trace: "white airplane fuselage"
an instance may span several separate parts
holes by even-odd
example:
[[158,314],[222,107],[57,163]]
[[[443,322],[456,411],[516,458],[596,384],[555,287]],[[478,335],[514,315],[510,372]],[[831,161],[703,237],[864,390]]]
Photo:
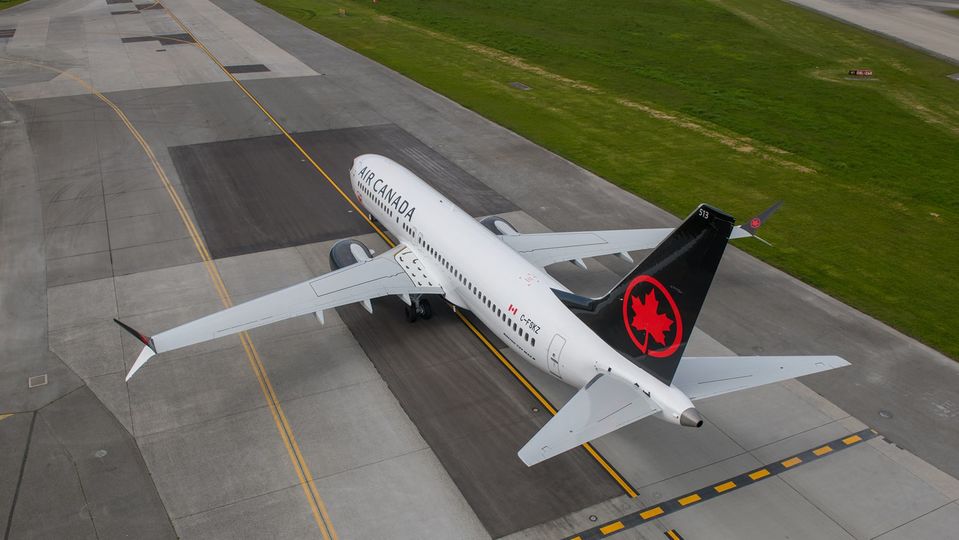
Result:
[[663,419],[679,425],[681,413],[694,406],[689,398],[677,388],[665,384],[621,355],[598,336],[560,301],[551,289],[566,289],[543,270],[534,266],[481,224],[407,169],[383,156],[367,154],[356,158],[350,172],[352,187],[361,205],[398,240],[414,251],[432,275],[440,279],[447,301],[471,311],[512,349],[534,366],[576,388],[581,388],[600,373],[608,373],[636,386],[661,408]]

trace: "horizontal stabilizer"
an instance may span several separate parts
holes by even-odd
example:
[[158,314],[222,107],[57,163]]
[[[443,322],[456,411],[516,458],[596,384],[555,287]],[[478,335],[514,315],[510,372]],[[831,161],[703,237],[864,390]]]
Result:
[[783,201],[779,200],[758,215],[750,219],[746,222],[734,228],[730,237],[730,239],[742,238],[751,236],[767,244],[769,243],[757,236],[758,229],[765,224],[768,220],[782,205]]
[[847,361],[837,356],[731,356],[727,357],[684,357],[681,361],[671,384],[680,389],[692,400],[701,399],[781,381],[849,365]]
[[581,389],[570,400],[517,454],[527,466],[531,466],[659,411],[657,407],[636,387],[612,375],[599,374]]

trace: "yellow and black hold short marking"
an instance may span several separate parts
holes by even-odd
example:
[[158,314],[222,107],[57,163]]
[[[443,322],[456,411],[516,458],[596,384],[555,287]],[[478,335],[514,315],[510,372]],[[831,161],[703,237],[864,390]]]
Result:
[[[681,496],[637,511],[610,522],[592,528],[566,538],[566,540],[588,540],[604,538],[624,530],[629,529],[719,496],[772,477],[805,464],[879,436],[877,432],[871,429],[866,429],[861,431],[816,447],[712,485]],[[671,530],[666,532],[667,538],[671,532],[678,537],[677,531]]]

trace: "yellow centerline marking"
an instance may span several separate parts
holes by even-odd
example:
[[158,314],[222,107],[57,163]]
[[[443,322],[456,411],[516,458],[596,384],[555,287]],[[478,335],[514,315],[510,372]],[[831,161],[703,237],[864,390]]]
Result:
[[[556,415],[557,411],[551,404],[505,356],[494,346],[488,340],[460,311],[454,311],[458,317],[481,341],[510,372],[552,415]],[[623,479],[618,473],[594,448],[590,443],[585,443],[583,446],[587,451],[620,486],[626,492],[629,497],[633,498],[638,495],[628,482]]]
[[624,524],[620,521],[618,521],[607,525],[600,528],[600,532],[605,535],[618,531],[624,528]]
[[[309,502],[313,516],[325,540],[339,540],[336,533],[289,423],[277,397],[260,358],[247,333],[242,332],[240,338],[252,368],[257,378],[282,440],[287,450],[300,484]],[[232,299],[207,249],[203,240],[180,198],[150,146],[124,112],[117,105],[86,81],[72,73],[45,65],[29,61],[0,58],[0,61],[24,64],[55,72],[64,75],[73,80],[113,110],[143,150],[164,186],[189,234],[221,300],[225,308],[233,305]]]
[[672,540],[680,540],[679,535],[675,532],[676,531],[671,529],[666,531],[666,535]]
[[6,414],[0,414],[0,421],[4,420],[14,415],[13,413],[10,413]]
[[697,502],[701,500],[701,496],[695,493],[679,499],[677,500],[681,506],[686,506],[693,503]]
[[[170,17],[175,21],[182,30],[193,38],[194,43],[184,42],[195,46],[203,51],[207,57],[217,65],[221,70],[256,106],[311,165],[314,169],[320,173],[337,192],[374,230],[390,247],[395,247],[395,243],[372,221],[368,218],[366,213],[336,183],[330,176],[262,104],[213,54],[186,26],[174,13],[165,8]],[[508,369],[521,383],[551,414],[555,415],[557,411],[515,367],[486,339],[484,335],[457,310],[456,314],[460,319]],[[586,442],[583,446],[587,451],[631,498],[638,495],[635,491],[590,444]]]
[[842,442],[847,446],[861,441],[863,439],[858,435],[853,435],[846,438],[842,439]]
[[768,470],[764,468],[749,474],[749,478],[755,481],[770,475],[771,474]]
[[[297,442],[291,426],[285,414],[260,357],[252,341],[245,331],[239,334],[245,351],[273,415],[276,424],[292,461],[300,483],[310,504],[314,518],[324,538],[330,540],[337,540],[338,536],[333,526],[324,502],[319,494],[311,473]],[[190,217],[184,210],[181,214],[196,243],[204,262],[209,262],[207,267],[226,308],[233,305],[223,281]],[[243,86],[169,8],[156,1],[186,34],[191,36],[198,48],[239,86],[243,91],[270,119],[285,135],[290,136]],[[178,208],[183,205],[171,185],[168,189]],[[167,179],[164,184],[169,184]]]
[[813,453],[817,456],[821,456],[830,452],[834,450],[828,445],[826,445],[821,447],[814,450],[813,449]]
[[722,484],[715,486],[714,489],[717,493],[721,493],[735,488],[737,485],[733,481],[729,481]]

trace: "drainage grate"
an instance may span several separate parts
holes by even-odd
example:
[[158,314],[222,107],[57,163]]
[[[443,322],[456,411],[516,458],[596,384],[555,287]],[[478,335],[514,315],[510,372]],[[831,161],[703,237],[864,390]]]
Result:
[[12,38],[14,36],[16,29],[0,29],[0,39],[8,38]]
[[132,3],[132,0],[106,0],[106,4],[111,5],[128,3]]
[[28,382],[28,388],[32,389],[33,388],[46,385],[48,384],[48,378],[47,374],[29,377]]
[[138,9],[142,11],[147,10],[161,10],[165,8],[160,4],[155,2],[151,4],[134,4]]
[[240,65],[224,66],[228,72],[235,74],[246,73],[268,72],[270,71],[265,65],[261,64],[252,64],[248,65]]
[[113,11],[112,10],[111,15],[121,15],[132,14],[136,14],[141,13],[137,10],[126,10],[124,11]]

